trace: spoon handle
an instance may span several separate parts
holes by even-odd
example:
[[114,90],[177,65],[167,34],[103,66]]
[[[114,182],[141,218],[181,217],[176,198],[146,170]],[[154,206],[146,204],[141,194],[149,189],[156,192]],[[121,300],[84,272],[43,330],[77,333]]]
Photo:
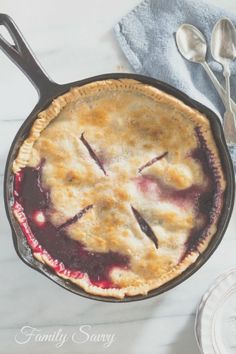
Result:
[[236,133],[235,116],[233,110],[232,112],[230,93],[231,89],[230,88],[230,72],[229,68],[225,65],[224,71],[224,75],[226,82],[226,93],[227,97],[226,106],[226,111],[224,115],[224,120],[223,125],[226,139],[227,143],[236,143]]
[[[201,64],[205,70],[212,82],[214,86],[222,100],[225,106],[227,105],[227,96],[226,91],[219,82],[215,75],[207,63],[208,62],[206,62],[201,63]],[[236,106],[235,102],[231,99],[231,106],[234,113],[236,114]]]
[[231,95],[230,78],[230,73],[229,69],[225,67],[224,71],[224,75],[226,83],[226,97],[227,99],[226,104],[226,108],[228,111],[232,111],[231,102]]
[[225,135],[226,141],[229,144],[236,144],[236,130],[235,121],[235,117],[232,111],[228,110],[227,110],[224,115],[223,127]]
[[[236,150],[235,143],[236,145],[236,126],[235,122],[236,106],[235,102],[230,98],[231,111],[227,110],[228,104],[228,99],[226,91],[219,82],[215,75],[207,63],[208,62],[203,62],[202,65],[212,82],[214,86],[222,100],[226,108],[226,111],[224,115],[223,127],[224,129],[226,140],[228,144],[232,144],[232,149]],[[229,85],[229,81],[228,79],[228,84],[226,85]]]

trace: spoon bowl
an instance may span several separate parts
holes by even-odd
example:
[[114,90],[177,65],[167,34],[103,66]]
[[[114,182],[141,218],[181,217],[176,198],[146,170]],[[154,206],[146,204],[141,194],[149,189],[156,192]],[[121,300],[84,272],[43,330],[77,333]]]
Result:
[[211,43],[211,50],[213,58],[223,66],[228,65],[230,60],[234,60],[236,56],[236,33],[235,28],[233,24],[229,19],[224,18],[219,20],[214,27],[212,34]]
[[195,27],[189,24],[182,24],[178,29],[176,33],[176,38],[177,46],[179,50],[183,57],[184,57],[188,60],[197,63],[202,63],[206,61],[207,45],[206,40],[202,33]]

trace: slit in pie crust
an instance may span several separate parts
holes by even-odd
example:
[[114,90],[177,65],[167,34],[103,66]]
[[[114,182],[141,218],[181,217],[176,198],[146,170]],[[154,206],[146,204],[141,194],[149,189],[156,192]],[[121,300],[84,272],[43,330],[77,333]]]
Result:
[[75,88],[54,100],[48,108],[40,113],[34,123],[28,136],[21,146],[13,164],[14,182],[14,201],[13,210],[35,258],[51,267],[61,277],[67,279],[81,287],[88,293],[119,298],[147,293],[176,277],[191,265],[207,247],[215,233],[224,202],[225,181],[219,156],[208,119],[204,115],[189,107],[179,100],[151,86],[129,79],[100,81]]

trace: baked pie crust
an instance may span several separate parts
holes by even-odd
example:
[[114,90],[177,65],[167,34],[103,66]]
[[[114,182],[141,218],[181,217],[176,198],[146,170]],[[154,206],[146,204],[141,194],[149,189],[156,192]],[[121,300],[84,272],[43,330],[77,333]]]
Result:
[[80,286],[88,293],[119,298],[147,293],[176,277],[192,264],[207,247],[216,231],[224,200],[225,181],[219,156],[208,119],[204,115],[189,107],[179,100],[153,87],[131,79],[99,81],[75,88],[54,100],[49,107],[38,115],[28,136],[21,146],[13,165],[15,183],[13,211],[30,246],[35,258],[51,267],[60,276]]

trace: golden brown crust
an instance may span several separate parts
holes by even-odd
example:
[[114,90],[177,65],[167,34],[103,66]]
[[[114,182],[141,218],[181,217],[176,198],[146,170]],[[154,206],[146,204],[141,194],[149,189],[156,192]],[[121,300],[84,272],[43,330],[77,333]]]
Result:
[[[70,226],[70,236],[74,239],[82,241],[90,250],[101,252],[114,251],[124,253],[131,257],[130,270],[114,269],[111,274],[111,279],[119,288],[103,289],[90,283],[88,278],[73,278],[59,271],[58,275],[68,279],[90,293],[103,296],[113,296],[119,298],[141,294],[145,294],[181,274],[206,248],[216,231],[218,216],[209,228],[204,238],[198,245],[195,251],[186,256],[182,262],[178,263],[186,241],[194,222],[194,208],[189,200],[186,205],[179,207],[176,202],[167,200],[156,188],[151,182],[145,187],[143,180],[157,178],[168,187],[179,191],[189,188],[193,185],[203,185],[205,181],[204,173],[198,162],[188,158],[187,153],[199,146],[194,133],[195,127],[199,127],[202,135],[213,157],[214,168],[217,172],[221,193],[225,190],[225,182],[218,153],[208,120],[205,116],[173,97],[155,88],[130,79],[100,81],[75,88],[54,100],[48,108],[39,114],[32,127],[29,136],[23,143],[13,164],[13,172],[16,173],[25,166],[36,166],[42,158],[47,157],[43,180],[44,184],[50,188],[52,202],[56,207],[56,211],[50,216],[53,223],[58,225],[74,215],[76,210],[81,209],[90,204],[96,205],[83,218],[80,222]],[[83,144],[78,144],[78,137],[84,132],[89,137],[109,169],[109,179],[105,176],[102,170],[87,158],[87,152]],[[145,237],[135,222],[130,207],[131,202],[152,225],[159,242],[158,252],[146,236]],[[149,160],[168,150],[167,156],[138,173],[138,168]],[[54,262],[46,252],[40,253],[35,252],[34,256],[40,261],[53,267]],[[121,163],[117,156],[125,156]],[[131,182],[131,177],[135,182],[136,190]],[[156,195],[161,201],[157,206]],[[15,211],[16,218],[20,219],[20,215]],[[91,194],[90,188],[96,185]]]
[[[58,116],[58,115],[67,104],[74,102],[79,98],[89,96],[104,88],[107,90],[133,90],[142,93],[159,102],[159,103],[168,104],[173,113],[176,111],[183,114],[185,118],[190,119],[196,125],[200,125],[207,130],[209,129],[209,121],[201,114],[197,111],[185,105],[185,104],[174,97],[164,93],[157,89],[148,85],[145,85],[137,81],[129,79],[123,79],[119,80],[108,80],[91,83],[80,87],[73,88],[65,94],[55,99],[48,108],[40,113],[39,114],[32,127],[30,133],[21,146],[19,150],[18,155],[13,164],[13,172],[15,173],[22,168],[27,165],[34,142],[38,139],[40,134],[54,118]],[[189,135],[189,142],[193,138]],[[140,110],[137,114],[143,115]]]

